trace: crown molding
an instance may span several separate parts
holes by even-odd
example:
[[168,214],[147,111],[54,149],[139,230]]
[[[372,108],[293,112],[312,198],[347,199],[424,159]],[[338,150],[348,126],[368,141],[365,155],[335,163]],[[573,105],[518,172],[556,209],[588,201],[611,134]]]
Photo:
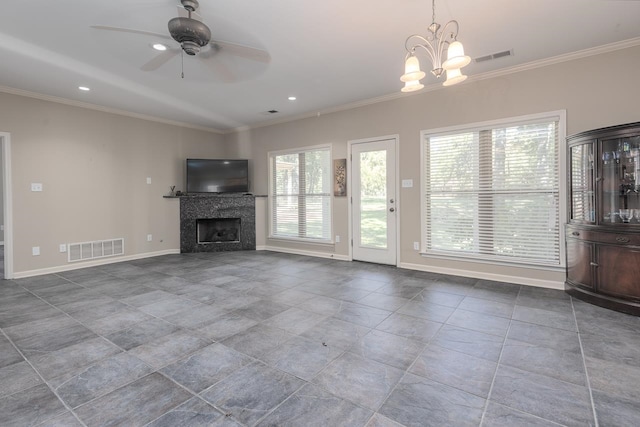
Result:
[[[630,39],[570,53],[534,61],[519,65],[471,76],[462,84],[494,78],[544,67],[556,64],[607,53],[633,47],[640,45],[640,37]],[[280,119],[277,119],[251,126],[245,126],[232,129],[225,133],[233,133],[285,123],[353,109],[406,97],[420,95],[428,92],[446,89],[440,84],[431,84],[426,86],[422,90],[411,93],[405,93],[399,92],[341,105],[321,110],[314,113],[307,113]]]
[[[223,130],[152,116],[60,97],[42,94],[25,90],[0,85],[0,92],[42,100],[62,104],[149,121],[223,135],[236,133],[320,116],[354,109],[407,97],[420,95],[428,92],[445,89],[438,83],[425,86],[422,90],[407,94],[399,92],[366,99],[321,110],[267,121],[253,125],[249,125]],[[640,37],[630,39],[540,60],[532,61],[528,63],[471,76],[462,84],[489,79],[588,57],[633,47],[640,45]]]
[[466,81],[478,81],[502,76],[520,72],[549,66],[593,56],[633,47],[640,45],[640,37],[582,50],[570,53],[534,61],[506,68],[484,73],[474,76],[470,76]]
[[54,96],[24,90],[0,85],[0,92],[15,95],[47,101],[107,113],[138,119],[202,131],[219,134],[227,133],[218,129],[200,126],[184,122],[171,120],[143,114],[136,113],[115,108],[107,107],[80,101]]

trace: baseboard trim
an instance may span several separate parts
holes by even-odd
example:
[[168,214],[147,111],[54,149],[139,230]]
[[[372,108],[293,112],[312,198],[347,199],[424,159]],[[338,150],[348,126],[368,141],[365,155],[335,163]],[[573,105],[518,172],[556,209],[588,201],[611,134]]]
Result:
[[256,250],[266,250],[276,252],[287,253],[291,254],[309,256],[322,258],[333,259],[343,261],[351,261],[348,255],[341,255],[332,253],[312,251],[278,247],[266,245],[262,246],[256,247]]
[[408,263],[400,263],[399,267],[407,269],[443,274],[489,280],[508,283],[512,283],[536,287],[563,290],[564,288],[564,282],[541,280],[527,277],[506,275],[490,273],[483,273],[474,271],[431,266],[426,266],[418,264]]
[[161,251],[144,253],[125,256],[106,258],[98,259],[86,262],[75,262],[71,264],[41,269],[18,272],[14,272],[12,279],[16,279],[57,273],[67,271],[110,264],[120,262],[148,258],[165,255],[180,254],[180,249],[169,249]]
[[[397,267],[406,269],[473,278],[525,285],[537,287],[564,290],[564,282],[547,281],[525,277],[488,273],[482,273],[475,271],[429,266],[419,264],[407,263],[401,263]],[[12,278],[18,279],[92,267],[121,262],[174,254],[180,254],[180,249],[170,249],[166,250],[118,257],[100,259],[84,262],[14,273]],[[265,245],[256,246],[256,250],[269,251],[345,261],[351,261],[350,256],[330,253],[278,247]]]

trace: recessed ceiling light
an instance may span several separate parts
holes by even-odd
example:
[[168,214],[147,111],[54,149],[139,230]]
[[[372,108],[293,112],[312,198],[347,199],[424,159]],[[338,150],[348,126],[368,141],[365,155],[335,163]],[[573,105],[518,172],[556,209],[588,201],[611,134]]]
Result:
[[78,89],[82,91],[90,91],[90,88],[85,86],[79,86]]
[[294,96],[289,96],[288,99],[290,101],[295,101],[297,98]]
[[153,45],[152,47],[156,50],[160,51],[164,51],[167,50],[167,46],[163,44],[158,43]]

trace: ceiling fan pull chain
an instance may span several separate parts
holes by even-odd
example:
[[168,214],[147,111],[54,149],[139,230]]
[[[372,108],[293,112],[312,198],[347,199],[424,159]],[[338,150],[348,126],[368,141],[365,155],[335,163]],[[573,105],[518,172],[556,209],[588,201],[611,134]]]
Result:
[[181,76],[183,80],[184,78],[184,55],[182,49],[181,51]]

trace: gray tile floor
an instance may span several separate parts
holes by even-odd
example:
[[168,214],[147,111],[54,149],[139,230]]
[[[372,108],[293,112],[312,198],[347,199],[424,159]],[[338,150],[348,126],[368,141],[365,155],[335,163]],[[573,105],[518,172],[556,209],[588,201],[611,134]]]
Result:
[[562,292],[377,266],[266,252],[231,252],[214,254],[173,255],[0,283],[0,426],[350,426],[563,426],[640,426],[640,318],[609,311],[572,299]]

